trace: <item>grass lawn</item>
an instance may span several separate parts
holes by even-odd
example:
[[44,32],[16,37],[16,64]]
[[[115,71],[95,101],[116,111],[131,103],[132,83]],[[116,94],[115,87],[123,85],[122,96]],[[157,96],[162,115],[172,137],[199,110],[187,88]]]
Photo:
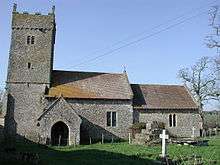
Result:
[[[90,165],[130,165],[155,164],[155,161],[161,151],[160,145],[151,147],[147,146],[130,145],[124,141],[123,143],[103,144],[82,145],[75,147],[71,146],[65,147],[50,147],[46,148],[33,144],[29,145],[25,144],[17,144],[16,148],[18,151],[39,153],[40,157],[40,164],[51,165],[65,164]],[[199,146],[201,147],[193,146],[180,146],[172,144],[168,146],[168,153],[171,159],[176,159],[183,158],[189,156],[196,155],[201,156],[206,164],[211,160],[218,160],[217,164],[220,164],[220,137],[218,138],[211,138],[209,142],[209,146]],[[13,161],[6,163],[0,161],[0,164],[19,164],[19,161],[13,162]]]

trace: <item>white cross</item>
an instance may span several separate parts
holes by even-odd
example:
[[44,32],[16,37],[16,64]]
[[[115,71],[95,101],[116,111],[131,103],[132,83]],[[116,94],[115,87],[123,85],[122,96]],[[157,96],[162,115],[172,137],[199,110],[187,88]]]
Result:
[[162,157],[166,157],[166,153],[167,155],[166,150],[166,139],[170,138],[168,137],[170,136],[166,135],[166,131],[165,128],[162,132],[162,134],[160,134],[160,138],[162,139]]

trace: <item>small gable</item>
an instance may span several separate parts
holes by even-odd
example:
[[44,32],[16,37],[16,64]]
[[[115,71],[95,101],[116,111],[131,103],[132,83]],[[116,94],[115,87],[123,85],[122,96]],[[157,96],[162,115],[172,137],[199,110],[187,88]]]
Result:
[[79,117],[75,111],[70,105],[63,97],[60,97],[52,103],[47,107],[45,109],[41,116],[38,119],[38,121],[45,117],[53,117],[53,118],[58,120],[59,119],[64,119],[68,120],[68,121],[73,119],[74,121],[76,120],[81,122],[81,118]]

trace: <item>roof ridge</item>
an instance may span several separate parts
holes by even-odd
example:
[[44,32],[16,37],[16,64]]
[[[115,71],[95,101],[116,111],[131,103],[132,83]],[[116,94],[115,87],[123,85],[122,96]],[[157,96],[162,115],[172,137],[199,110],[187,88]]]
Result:
[[140,84],[134,83],[136,84],[131,83],[131,85],[140,85],[153,86],[175,86],[184,87],[184,85],[178,84],[180,85],[176,84]]
[[102,72],[88,71],[79,71],[65,70],[52,70],[55,72],[63,72],[76,73],[92,73],[96,74],[94,73],[101,74],[115,74],[122,75],[125,73],[121,73],[109,72]]

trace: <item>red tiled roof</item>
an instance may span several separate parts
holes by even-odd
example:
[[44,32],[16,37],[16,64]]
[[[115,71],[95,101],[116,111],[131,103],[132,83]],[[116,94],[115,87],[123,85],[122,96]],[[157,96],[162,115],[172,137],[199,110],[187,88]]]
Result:
[[131,85],[134,95],[133,106],[136,107],[140,107],[148,109],[197,109],[198,107],[186,87],[177,85],[145,85],[133,84]]
[[47,97],[57,97],[61,95],[65,98],[75,98],[96,99],[132,99],[133,96],[131,88],[127,78],[127,75],[123,73],[123,74],[108,73],[86,72],[58,71],[54,70],[52,74],[52,85],[50,89],[49,90]]

